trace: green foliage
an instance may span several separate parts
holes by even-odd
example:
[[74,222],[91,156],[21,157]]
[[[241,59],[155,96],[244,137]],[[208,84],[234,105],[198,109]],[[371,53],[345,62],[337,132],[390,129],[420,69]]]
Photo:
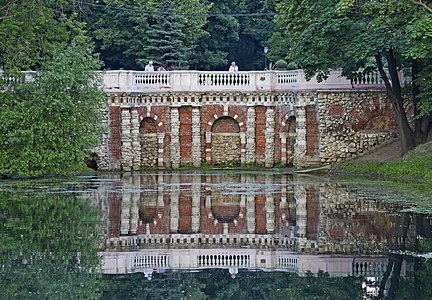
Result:
[[[432,104],[430,78],[431,54],[429,45],[430,19],[426,12],[409,1],[390,0],[382,1],[327,0],[323,1],[295,0],[278,2],[277,7],[279,14],[276,19],[283,34],[278,34],[278,37],[285,37],[289,46],[287,50],[287,56],[298,64],[305,71],[307,79],[316,76],[318,81],[325,79],[331,69],[341,68],[344,75],[350,78],[355,77],[357,72],[369,72],[373,70],[379,70],[382,78],[387,82],[386,89],[394,110],[403,153],[407,151],[428,134],[429,128],[421,127],[422,120],[415,123],[415,128],[411,128],[407,121],[405,105],[410,100],[417,114],[420,109],[425,117],[432,112]],[[398,76],[388,76],[384,70],[385,66],[390,73],[396,75],[399,69],[411,69],[415,79],[411,95],[406,99],[402,99],[401,85]],[[371,64],[371,57],[376,61]],[[418,91],[422,92],[419,96]]]
[[431,150],[432,144],[428,143],[418,147],[403,157],[385,163],[373,162],[360,162],[354,161],[345,163],[341,166],[344,173],[370,175],[378,176],[384,178],[402,178],[421,179],[432,183],[432,154]]
[[97,253],[101,240],[100,221],[98,212],[89,205],[88,201],[78,198],[72,193],[46,191],[51,182],[45,182],[44,189],[40,188],[41,181],[35,185],[31,182],[9,182],[7,187],[4,182],[0,187],[0,287],[2,299],[98,299],[101,288],[99,276],[96,272],[100,265],[100,258]]
[[[260,70],[264,68],[265,55],[263,51],[264,46],[268,46],[267,41],[276,27],[273,21],[273,16],[260,16],[258,17],[250,17],[238,18],[239,26],[239,41],[231,45],[228,56],[231,61],[236,61],[241,70]],[[274,1],[264,0],[253,1],[247,0],[241,0],[237,6],[231,8],[231,11],[237,11],[245,13],[260,13],[258,12],[270,13],[275,12],[275,6]],[[272,51],[271,47],[269,50]]]
[[23,176],[35,176],[45,174],[65,174],[81,169],[83,164],[83,159],[89,150],[96,145],[100,126],[100,106],[104,98],[100,86],[100,79],[98,74],[93,71],[100,66],[99,60],[92,53],[92,49],[84,37],[77,37],[70,45],[64,44],[55,47],[51,50],[52,56],[43,61],[38,72],[32,74],[33,81],[16,80],[8,85],[3,81],[3,87],[8,89],[0,94],[0,174],[8,176],[14,175]]
[[68,6],[69,1],[63,0],[51,0],[41,1],[37,0],[15,1],[2,0],[0,3],[0,41],[0,64],[7,70],[29,70],[39,66],[42,60],[51,55],[53,50],[65,41],[69,40],[81,30],[80,24],[75,20],[74,15]]
[[287,68],[288,63],[284,60],[280,59],[275,62],[275,69],[280,70],[286,70]]
[[420,64],[420,73],[415,82],[421,88],[419,96],[421,100],[419,108],[421,116],[428,116],[432,111],[432,68],[430,63],[430,59],[432,54],[432,13],[425,14],[420,12],[415,15],[414,19],[408,26],[407,31],[412,42],[407,54],[414,59]]
[[[96,41],[96,45],[107,68],[114,69],[122,68],[129,69],[141,69],[151,59],[160,64],[171,65],[162,56],[167,54],[168,48],[177,61],[180,60],[181,65],[200,70],[227,70],[230,61],[236,61],[241,70],[263,69],[264,56],[263,48],[275,25],[271,16],[244,17],[228,16],[219,14],[275,12],[275,0],[256,0],[252,1],[236,0],[210,1],[192,0],[185,1],[175,0],[156,1],[152,0],[102,0],[100,5],[106,5],[123,9],[104,9],[100,7],[90,8],[84,18],[89,27],[89,33]],[[206,17],[201,15],[208,13],[218,15]],[[179,65],[178,61],[173,65]]]
[[[206,21],[204,17],[191,17],[184,14],[195,14],[206,13],[210,7],[198,0],[181,1],[177,0],[165,0],[161,2],[150,0],[122,1],[104,0],[101,4],[120,8],[124,10],[112,9],[114,10],[96,8],[84,17],[89,26],[89,34],[95,39],[97,48],[101,53],[101,57],[107,68],[116,69],[120,68],[131,69],[142,69],[147,63],[151,59],[160,64],[167,65],[181,65],[185,67],[196,62],[198,56],[194,51],[198,46],[198,42],[205,38],[206,34],[202,29]],[[167,14],[160,14],[156,12],[164,12]]]
[[[164,0],[156,7],[159,11],[163,10],[168,13],[168,15],[158,16],[154,18],[154,23],[150,25],[150,29],[146,33],[150,36],[144,49],[150,55],[147,57],[154,61],[156,65],[163,65],[171,67],[173,69],[188,68],[188,63],[187,59],[190,55],[188,47],[186,47],[186,35],[183,30],[184,27],[179,16],[172,14],[176,12],[176,4],[170,0]],[[145,66],[148,60],[144,60],[138,57],[137,61],[140,66]]]
[[360,299],[362,294],[361,285],[361,278],[350,277],[342,278],[331,278],[324,273],[317,277],[309,276],[300,278],[297,274],[280,272],[251,272],[241,271],[233,280],[229,275],[228,270],[215,269],[207,270],[196,273],[177,273],[157,274],[151,281],[147,281],[142,274],[133,274],[121,277],[105,276],[107,289],[103,295],[104,299],[144,298],[187,299]]
[[298,65],[294,62],[289,62],[287,65],[286,69],[289,70],[294,70],[298,69]]
[[[200,40],[197,46],[194,63],[193,64],[195,69],[212,70],[227,70],[229,66],[230,61],[235,60],[234,57],[228,57],[230,49],[239,41],[240,24],[237,18],[230,16],[213,16],[208,18],[206,23],[203,29],[205,33],[203,37]],[[229,13],[238,8],[238,0],[225,0],[223,1],[209,1],[210,7],[208,12],[212,14],[220,14]]]

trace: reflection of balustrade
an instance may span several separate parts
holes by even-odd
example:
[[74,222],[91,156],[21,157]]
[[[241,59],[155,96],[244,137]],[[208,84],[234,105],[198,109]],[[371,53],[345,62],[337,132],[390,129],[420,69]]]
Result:
[[169,267],[168,256],[166,255],[142,255],[134,257],[133,262],[133,267],[136,268],[165,268]]
[[[184,270],[222,269],[280,271],[291,272],[304,276],[309,273],[315,274],[326,272],[331,276],[357,276],[373,278],[380,280],[385,272],[389,258],[384,256],[361,256],[357,257],[349,255],[303,255],[292,251],[282,250],[263,249],[221,248],[207,249],[191,247],[187,249],[142,249],[135,251],[105,252],[99,253],[102,257],[102,272],[106,274],[123,274],[141,272],[147,273],[155,271]],[[406,275],[406,262],[404,262],[401,271],[401,277]]]
[[230,255],[227,254],[223,255],[198,255],[198,267],[233,267],[246,268],[250,267],[250,259],[251,261],[250,255]]
[[277,258],[277,268],[280,269],[297,270],[298,268],[298,258],[293,258],[291,254],[291,256],[286,255],[286,256],[283,255],[279,255]]
[[372,260],[374,261],[368,260],[360,260],[356,259],[352,264],[352,275],[357,276],[382,276],[386,270],[387,266],[387,260],[383,261],[383,260],[378,261]]

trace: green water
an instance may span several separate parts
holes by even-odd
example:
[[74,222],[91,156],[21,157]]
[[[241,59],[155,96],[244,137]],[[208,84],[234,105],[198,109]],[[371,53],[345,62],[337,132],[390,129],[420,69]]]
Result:
[[[401,191],[400,186],[378,181],[342,181],[326,177],[298,176],[266,172],[217,172],[208,173],[186,172],[179,173],[163,172],[135,174],[103,174],[92,176],[30,180],[0,180],[0,299],[432,299],[431,238],[431,215],[419,213],[428,209],[415,204],[419,193]],[[423,191],[421,195],[423,204],[429,193]]]

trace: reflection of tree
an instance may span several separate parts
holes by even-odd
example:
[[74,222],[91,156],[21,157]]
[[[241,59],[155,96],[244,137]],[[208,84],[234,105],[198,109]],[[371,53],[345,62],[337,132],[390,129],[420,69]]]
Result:
[[[388,264],[379,288],[379,293],[376,299],[432,299],[432,287],[430,283],[430,279],[432,274],[432,267],[431,263],[423,258],[406,256],[402,255],[390,255]],[[401,239],[401,243],[398,248],[402,253],[406,250],[411,250],[417,252],[424,250],[431,251],[431,249],[421,249],[422,244],[418,241],[430,238],[432,233],[430,223],[430,219],[424,215],[414,215],[411,213],[405,213],[402,215],[403,221]],[[409,240],[407,237],[413,219],[415,219],[415,228],[417,239],[413,249],[409,249]],[[401,276],[402,265],[404,260],[413,264],[413,273],[403,279]]]
[[134,274],[120,277],[110,276],[104,276],[108,288],[103,295],[103,299],[223,299],[361,299],[361,279],[356,277],[336,278],[331,278],[323,272],[317,277],[312,276],[300,277],[294,273],[274,272],[269,273],[263,272],[240,272],[235,279],[230,278],[228,270],[214,269],[196,273],[180,273],[158,274],[150,281],[146,280],[142,274]]
[[0,232],[0,289],[3,299],[92,299],[98,297],[98,275],[93,273],[99,266],[100,260],[96,252],[100,246],[100,236],[97,229],[98,215],[96,211],[90,207],[87,201],[75,198],[71,193],[56,194],[52,193],[35,191],[26,191],[19,189],[12,192],[0,191],[0,223],[2,228]]

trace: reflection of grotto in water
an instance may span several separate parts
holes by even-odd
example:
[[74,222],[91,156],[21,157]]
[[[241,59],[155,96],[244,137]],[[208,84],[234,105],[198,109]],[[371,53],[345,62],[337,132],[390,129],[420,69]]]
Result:
[[[357,183],[351,186],[332,181],[328,178],[300,177],[269,173],[197,174],[159,172],[152,174],[109,174],[80,178],[30,181],[28,188],[20,188],[21,181],[0,182],[0,218],[6,229],[0,237],[0,285],[3,295],[28,295],[36,292],[40,295],[59,294],[57,278],[62,278],[62,295],[79,294],[81,298],[98,298],[98,292],[101,299],[168,298],[233,299],[302,298],[351,299],[414,299],[432,299],[432,288],[430,281],[432,266],[418,250],[431,251],[431,216],[401,212],[401,208],[377,200],[385,194],[369,183],[363,191]],[[103,240],[98,240],[94,232],[106,233]],[[97,250],[102,260],[102,266],[94,268],[98,263]],[[103,274],[92,274],[90,270],[101,270]],[[99,228],[98,211],[103,219]],[[400,252],[415,254],[410,258]],[[393,191],[387,197],[394,197],[397,193]],[[72,276],[78,280],[67,280]]]
[[250,270],[289,272],[301,276],[324,273],[334,277],[359,276],[364,278],[363,287],[365,295],[376,296],[384,290],[378,286],[387,282],[389,271],[403,278],[414,268],[412,264],[388,254],[394,250],[411,247],[416,244],[416,225],[425,217],[398,213],[389,205],[356,195],[350,188],[331,181],[313,181],[303,177],[268,174],[180,174],[158,173],[151,175],[123,175],[122,183],[106,194],[109,230],[103,257],[103,273],[109,274],[143,273],[145,278],[150,279],[165,274],[195,270],[223,269],[232,278],[238,277],[240,273]]
[[[250,175],[242,174],[225,175],[177,174],[160,173],[151,175],[123,175],[121,184],[107,194],[106,202],[108,206],[109,234],[106,245],[111,249],[143,248],[162,247],[164,243],[176,248],[199,247],[235,247],[273,248],[310,253],[374,253],[398,247],[402,235],[403,221],[400,215],[379,202],[358,197],[347,188],[339,184],[326,182],[316,183],[293,177],[261,174]],[[415,233],[408,230],[404,243],[415,243]]]

